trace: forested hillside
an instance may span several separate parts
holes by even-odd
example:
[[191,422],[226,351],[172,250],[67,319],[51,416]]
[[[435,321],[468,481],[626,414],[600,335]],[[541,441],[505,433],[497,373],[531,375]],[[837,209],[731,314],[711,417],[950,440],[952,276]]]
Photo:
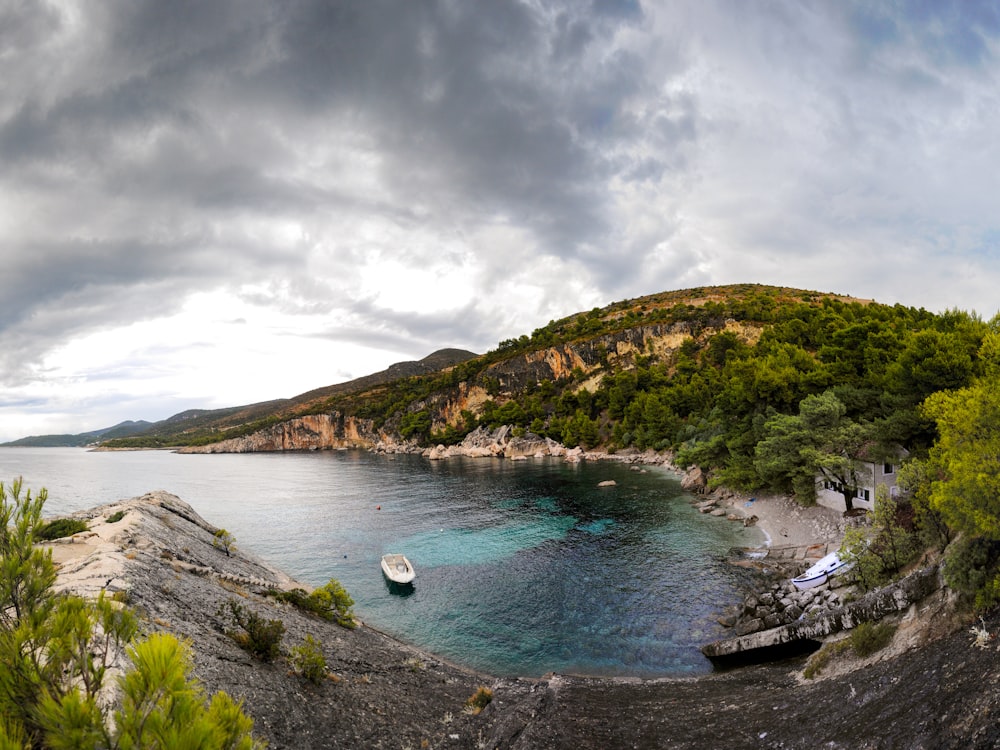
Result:
[[743,285],[685,290],[629,300],[553,322],[479,357],[449,356],[430,373],[364,379],[265,407],[224,410],[225,419],[168,420],[170,429],[110,442],[109,446],[203,446],[227,439],[248,450],[389,445],[404,450],[459,442],[476,428],[511,426],[515,436],[539,435],[572,447],[618,452],[633,450],[671,451],[678,466],[699,465],[715,484],[741,489],[791,491],[803,504],[813,502],[820,476],[841,488],[848,503],[868,461],[906,459],[899,478],[907,493],[907,508],[877,501],[873,534],[853,541],[873,562],[872,583],[894,573],[923,547],[945,548],[961,531],[960,544],[950,549],[945,573],[954,587],[976,597],[982,607],[1000,599],[1000,324],[960,310],[935,315],[925,310],[785,288]]
[[[925,454],[935,436],[933,421],[918,408],[931,393],[968,386],[984,370],[979,351],[990,326],[972,314],[956,311],[938,315],[917,308],[884,305],[819,293],[752,285],[685,290],[625,301],[553,322],[521,338],[502,341],[494,351],[434,373],[332,394],[279,416],[329,412],[372,420],[378,429],[421,444],[455,443],[476,427],[506,424],[573,446],[618,450],[630,448],[678,451],[681,461],[712,469],[717,481],[742,488],[793,481],[776,467],[761,465],[755,449],[768,433],[768,421],[778,415],[797,415],[805,398],[824,394],[825,418],[864,428],[859,439],[876,451],[900,445],[916,455]],[[278,417],[255,412],[254,420],[220,429],[210,425],[165,439],[154,432],[144,440],[166,444],[199,444],[247,433]],[[141,440],[114,441],[113,445],[138,444]]]

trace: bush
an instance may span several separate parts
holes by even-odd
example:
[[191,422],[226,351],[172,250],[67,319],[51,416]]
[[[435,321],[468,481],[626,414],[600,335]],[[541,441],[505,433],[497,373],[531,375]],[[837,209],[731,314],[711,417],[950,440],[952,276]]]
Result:
[[38,531],[35,536],[37,540],[48,541],[69,536],[87,530],[87,522],[76,519],[62,518],[54,520],[43,525]]
[[825,644],[809,658],[803,672],[803,678],[810,679],[819,675],[826,666],[828,666],[833,657],[841,654],[850,648],[850,642],[848,638],[847,639]]
[[975,608],[979,610],[986,610],[1000,602],[1000,542],[978,537],[972,537],[965,535],[953,542],[946,551],[943,569],[943,576],[947,584],[965,598],[972,601]]
[[229,599],[220,609],[219,614],[233,623],[238,628],[224,631],[244,650],[263,661],[271,661],[281,654],[281,641],[285,631],[284,623],[279,619],[275,620],[265,619],[233,599]]
[[317,615],[327,620],[335,621],[343,627],[352,628],[357,627],[351,609],[355,603],[342,585],[335,579],[331,579],[324,586],[316,589],[309,595],[301,587],[288,591],[269,590],[267,594],[280,601],[288,603],[300,609]]
[[233,535],[225,529],[220,529],[215,532],[213,542],[213,547],[222,548],[228,556],[231,556],[231,551],[236,548],[235,539]]
[[850,644],[857,656],[864,658],[873,654],[888,646],[896,631],[896,626],[885,622],[872,623],[866,622],[860,624],[852,630],[849,639]]
[[292,648],[291,653],[291,663],[296,672],[315,684],[319,684],[326,677],[326,662],[320,642],[314,639],[311,635],[307,635],[304,642],[300,645]]
[[493,693],[491,689],[480,686],[476,692],[465,701],[465,705],[468,712],[474,714],[480,713],[493,699]]
[[851,631],[848,637],[841,640],[825,644],[809,658],[803,672],[803,678],[810,679],[819,675],[830,663],[834,657],[844,654],[847,650],[852,650],[858,657],[863,658],[871,655],[884,648],[888,645],[896,631],[896,626],[884,622],[876,623],[865,622],[860,624]]
[[106,523],[115,523],[121,520],[125,515],[125,510],[120,510],[115,513],[106,519]]

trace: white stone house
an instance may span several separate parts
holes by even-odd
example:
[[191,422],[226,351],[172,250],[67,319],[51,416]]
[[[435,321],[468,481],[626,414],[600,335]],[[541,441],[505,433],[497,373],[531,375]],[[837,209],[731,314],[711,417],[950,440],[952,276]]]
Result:
[[[909,452],[899,446],[896,450],[897,458],[880,461],[862,459],[866,471],[862,472],[857,491],[853,500],[853,507],[872,510],[874,506],[876,488],[880,485],[886,486],[891,497],[898,497],[900,491],[896,481],[900,464]],[[843,512],[847,509],[842,488],[819,476],[817,482],[817,504]]]

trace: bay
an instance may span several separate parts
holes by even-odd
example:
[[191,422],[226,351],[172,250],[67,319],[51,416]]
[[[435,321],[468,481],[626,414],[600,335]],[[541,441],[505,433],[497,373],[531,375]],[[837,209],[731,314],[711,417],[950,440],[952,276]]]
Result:
[[[48,488],[47,514],[65,513],[162,489],[178,495],[209,521],[230,531],[239,545],[307,583],[320,586],[332,577],[343,583],[355,601],[355,613],[368,624],[443,657],[490,674],[536,676],[549,672],[648,677],[699,674],[712,669],[697,647],[723,633],[714,620],[721,607],[739,599],[744,573],[723,561],[729,548],[762,544],[760,531],[697,513],[674,475],[657,467],[641,472],[616,462],[566,463],[552,458],[521,461],[458,458],[432,462],[418,456],[387,456],[358,451],[269,454],[182,455],[164,451],[92,452],[81,449],[7,448],[0,450],[0,480],[23,476],[28,488]],[[414,587],[401,590],[384,580],[377,561],[387,551],[406,553],[418,570]],[[597,486],[612,479],[616,486]]]

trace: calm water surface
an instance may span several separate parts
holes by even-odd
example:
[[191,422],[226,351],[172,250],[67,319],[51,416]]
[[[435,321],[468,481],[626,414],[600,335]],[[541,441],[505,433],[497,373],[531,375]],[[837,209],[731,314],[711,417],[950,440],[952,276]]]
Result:
[[[697,647],[722,633],[713,618],[722,605],[739,599],[742,572],[721,560],[730,547],[760,545],[761,532],[697,513],[672,474],[654,468],[643,474],[613,462],[570,464],[550,459],[515,462],[492,459],[452,459],[434,462],[415,456],[381,456],[359,451],[282,454],[186,455],[154,451],[95,453],[79,449],[0,448],[0,480],[22,475],[28,487],[49,490],[48,515],[71,511],[163,489],[178,495],[212,523],[227,528],[241,545],[302,581],[318,586],[335,576],[354,597],[356,613],[368,623],[449,659],[493,674],[537,676],[549,671],[601,675],[657,676],[702,673],[712,669]],[[389,551],[407,554],[419,574],[411,591],[392,590],[379,571],[379,556]],[[599,488],[598,483],[611,478],[618,486]]]

